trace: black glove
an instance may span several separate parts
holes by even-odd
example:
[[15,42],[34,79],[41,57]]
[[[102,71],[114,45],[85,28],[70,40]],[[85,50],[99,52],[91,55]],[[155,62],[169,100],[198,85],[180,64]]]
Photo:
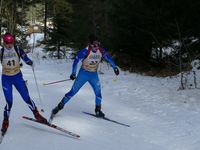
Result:
[[70,77],[71,81],[72,80],[76,79],[76,75],[75,74],[71,74]]
[[119,70],[116,66],[114,69],[115,74],[118,75],[119,75]]
[[31,60],[26,63],[26,64],[32,66],[33,64],[33,60],[32,62]]
[[22,61],[21,63],[20,61],[20,67],[24,66],[23,65]]

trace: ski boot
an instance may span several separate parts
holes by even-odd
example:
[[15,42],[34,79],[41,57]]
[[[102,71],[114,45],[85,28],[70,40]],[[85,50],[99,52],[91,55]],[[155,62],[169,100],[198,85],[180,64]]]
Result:
[[37,109],[35,110],[33,110],[33,112],[35,119],[41,123],[47,124],[48,123],[47,119],[42,116],[38,111]]
[[64,104],[62,100],[54,109],[52,109],[51,115],[49,121],[51,123],[53,119],[58,112],[64,108]]
[[104,118],[105,116],[105,115],[101,110],[101,105],[96,105],[95,110],[96,117],[100,118]]
[[3,136],[5,134],[7,130],[9,125],[9,121],[8,118],[4,118],[2,125],[1,131]]

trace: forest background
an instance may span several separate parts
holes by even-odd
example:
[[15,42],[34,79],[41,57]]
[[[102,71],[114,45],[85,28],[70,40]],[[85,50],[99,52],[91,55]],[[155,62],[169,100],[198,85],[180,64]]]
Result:
[[200,11],[200,1],[196,0],[187,0],[183,1],[179,0],[128,0],[14,0],[0,0],[0,24],[1,36],[6,32],[10,32],[16,36],[16,40],[22,47],[27,48],[26,37],[31,32],[27,32],[27,28],[33,25],[39,25],[44,33],[44,40],[41,44],[46,44],[46,50],[51,51],[58,51],[58,59],[62,58],[59,52],[63,50],[62,47],[68,47],[72,48],[76,51],[86,46],[88,42],[88,35],[93,34],[98,36],[102,46],[105,47],[115,60],[117,64],[121,69],[148,75],[165,76],[171,76],[183,71],[191,70],[191,61],[199,59],[200,53],[200,21],[199,17]]

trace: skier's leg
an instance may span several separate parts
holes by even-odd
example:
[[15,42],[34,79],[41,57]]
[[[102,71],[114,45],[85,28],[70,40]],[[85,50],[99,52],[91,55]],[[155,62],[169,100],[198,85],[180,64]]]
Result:
[[52,114],[54,115],[58,113],[58,110],[59,112],[62,108],[63,110],[64,105],[75,95],[84,84],[88,81],[89,77],[85,71],[81,69],[80,69],[79,73],[75,81],[74,82],[72,87],[71,90],[67,93],[65,95],[62,99],[60,103],[52,110]]
[[2,76],[2,85],[3,91],[5,98],[6,102],[6,106],[4,108],[4,117],[1,130],[4,134],[6,132],[9,125],[9,119],[10,113],[12,106],[13,102],[12,89],[12,84],[8,78],[6,77],[8,76]]
[[17,76],[19,77],[15,77],[18,79],[14,81],[14,85],[22,97],[23,99],[27,104],[29,108],[30,108],[34,115],[37,120],[43,123],[47,123],[46,117],[45,119],[40,113],[39,113],[35,104],[33,100],[32,101],[29,95],[28,89],[26,85],[24,79],[23,81],[22,75]]
[[101,105],[102,100],[101,87],[101,86],[98,75],[97,73],[93,73],[92,76],[88,82],[89,82],[92,87],[93,90],[95,94],[95,104],[97,105]]
[[84,75],[79,75],[81,76],[78,76],[74,82],[72,87],[70,91],[66,93],[64,97],[63,96],[63,100],[62,100],[65,105],[77,92],[78,92],[83,85],[87,82],[87,78],[84,78]]
[[17,90],[20,94],[23,99],[27,104],[28,106],[32,111],[37,109],[35,104],[33,100],[32,101],[29,95],[29,92],[24,80],[21,73],[19,75],[18,73],[15,77],[15,80],[13,82],[14,85]]
[[2,76],[2,85],[3,91],[5,98],[7,104],[6,105],[4,109],[4,118],[9,118],[10,112],[12,107],[13,101],[12,88],[12,84],[8,78],[7,80],[7,76]]
[[105,115],[101,110],[102,95],[101,92],[101,86],[98,75],[97,73],[93,73],[91,78],[90,78],[89,82],[92,87],[95,94],[95,112],[97,117],[105,117]]

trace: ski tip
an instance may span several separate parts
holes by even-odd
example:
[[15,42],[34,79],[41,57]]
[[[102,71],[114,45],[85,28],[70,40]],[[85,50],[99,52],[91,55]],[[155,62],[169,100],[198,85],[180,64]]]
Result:
[[24,119],[30,120],[30,118],[26,116],[22,116],[23,120]]
[[22,116],[22,118],[26,119],[27,117],[26,116]]
[[77,139],[80,139],[80,135],[76,135],[78,134],[71,136]]

